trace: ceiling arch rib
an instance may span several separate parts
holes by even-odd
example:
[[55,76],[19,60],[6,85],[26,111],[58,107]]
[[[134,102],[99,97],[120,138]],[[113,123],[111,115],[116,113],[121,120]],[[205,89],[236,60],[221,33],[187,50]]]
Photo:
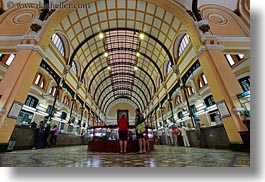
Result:
[[[146,32],[135,29],[129,28],[113,28],[111,29],[107,29],[100,31],[97,32],[92,35],[91,35],[83,40],[82,41],[74,50],[71,56],[68,64],[71,65],[73,60],[75,59],[75,57],[79,51],[88,41],[93,40],[94,40],[93,43],[97,42],[101,42],[95,38],[100,35],[102,33],[109,35],[110,40],[115,36],[109,32],[115,32],[120,33],[121,31],[124,32],[132,32],[136,35],[138,35],[140,32],[150,39],[149,41],[158,43],[158,45],[162,47],[162,48],[166,53],[171,64],[174,65],[174,61],[172,56],[166,46],[157,38],[151,34],[150,34]],[[139,41],[139,36],[136,37],[131,35],[130,37],[133,37],[138,39]],[[130,48],[130,49],[135,51],[137,50],[133,47]],[[148,41],[146,44],[151,45]],[[100,55],[104,54],[104,52],[102,53],[100,53]],[[106,50],[110,50],[112,49],[108,49]],[[161,60],[164,61],[164,60],[165,59]],[[127,48],[129,47],[124,47]],[[136,40],[135,38],[134,40]],[[110,41],[109,43],[111,43]],[[153,47],[155,47],[154,45]],[[143,48],[145,48],[144,46]],[[83,50],[82,52],[84,52]],[[143,55],[145,55],[144,53]],[[140,50],[140,47],[139,48]]]
[[[159,67],[157,64],[152,58],[145,54],[141,52],[136,52],[138,51],[134,49],[130,49],[119,47],[121,48],[109,49],[106,51],[110,53],[113,52],[118,52],[118,55],[120,55],[124,57],[123,55],[126,55],[135,56],[135,54],[139,53],[139,57],[137,59],[137,66],[143,70],[147,70],[154,74],[154,70],[156,70],[158,72],[159,76],[161,79],[161,81],[163,81],[163,77],[160,66],[161,67],[163,65],[159,65]],[[90,60],[86,65],[82,72],[80,79],[81,80],[82,80],[90,65],[95,62],[99,62],[96,60],[101,58],[103,60],[101,64],[107,59],[103,57],[103,56],[105,52],[101,52]],[[90,91],[91,87],[94,77],[92,77],[92,79],[89,84],[88,91]],[[109,64],[111,66],[113,63],[116,64],[116,61],[115,61],[111,63],[108,61],[109,62],[105,65]],[[150,62],[153,64],[148,64],[148,62]],[[96,68],[99,66],[93,66]],[[157,76],[153,76],[154,79]],[[144,52],[149,52],[147,51],[146,51]],[[96,70],[94,69],[93,69],[91,70]],[[157,58],[156,56],[155,59]],[[126,49],[126,53],[125,51]],[[144,71],[146,72],[148,71]],[[91,75],[90,73],[89,75]]]
[[[97,98],[96,103],[100,104],[100,99],[104,98],[102,96],[102,95],[106,90],[117,83],[125,83],[129,81],[123,80],[121,81],[117,81],[112,83],[108,85],[102,90],[100,94]],[[142,94],[145,98],[146,102],[147,100],[147,98],[144,91],[137,85],[135,84],[132,85],[138,89],[138,90],[135,91],[138,91],[139,90]]]
[[[113,62],[115,63],[108,64],[108,66],[105,66],[98,71],[92,78],[89,83],[88,90],[90,90],[93,82],[96,77],[109,66],[112,66],[118,64],[123,63],[121,62]],[[163,82],[163,78],[162,73],[160,69],[156,63],[151,58],[144,54],[140,53],[138,54],[142,55],[145,58],[149,60],[153,65],[156,69],[159,74],[160,77]],[[140,66],[136,66],[139,68],[137,69],[139,69],[147,74],[149,78],[153,78],[155,77],[151,77],[151,76],[145,69]],[[143,65],[145,61],[146,60],[139,57],[138,58],[138,64],[136,65],[139,65],[142,61],[142,65]],[[83,75],[84,77],[85,71],[87,67],[83,70],[83,72],[81,78],[82,79]],[[135,64],[132,63],[126,63],[131,66]],[[98,59],[101,56],[97,56]],[[94,62],[97,59],[93,59]],[[92,63],[91,61],[89,65],[86,65],[88,66]],[[156,88],[154,88],[154,89],[156,93]],[[103,53],[100,54],[103,55]]]
[[[118,64],[116,65],[112,66],[114,67],[109,67],[107,66],[102,69],[98,72],[97,73],[108,70],[109,72],[108,68],[111,69],[115,68],[116,67],[122,67],[126,68],[130,67],[135,68],[131,66],[133,65],[128,65]],[[150,75],[143,69],[139,67],[139,68],[137,66],[137,70],[138,72],[138,68],[140,70],[147,75],[151,82],[153,86],[154,91],[156,92],[155,82],[154,81]],[[149,89],[147,89],[149,96],[150,100],[151,98],[151,93]],[[96,91],[94,94],[94,99],[96,95]],[[114,74],[117,72],[112,72],[112,74]],[[94,81],[95,76],[93,79]],[[97,75],[98,74],[94,75],[97,76]],[[133,79],[132,82],[134,82]],[[145,84],[148,85],[148,83]],[[92,84],[92,81],[91,82]]]
[[[169,50],[173,47],[172,43],[180,27],[180,21],[169,12],[156,5],[156,3],[143,1],[125,1],[120,5],[113,9],[112,5],[106,1],[96,1],[90,3],[90,8],[96,11],[78,10],[78,9],[69,14],[60,25],[69,37],[74,52],[71,57],[70,61],[76,59],[80,61],[84,69],[80,81],[83,80],[84,76],[88,77],[89,87],[89,92],[91,88],[94,93],[94,99],[105,87],[101,87],[96,92],[94,88],[98,86],[106,77],[112,75],[110,83],[119,80],[120,75],[113,74],[112,72],[127,72],[129,78],[135,80],[127,83],[129,88],[137,89],[132,84],[141,86],[148,83],[147,90],[153,94],[156,87],[152,87],[150,81],[156,79],[158,75],[163,82],[163,76],[161,72],[164,61],[168,60],[174,65],[172,57]],[[126,55],[132,54],[128,60],[131,65],[124,71],[120,67],[116,67],[108,73],[101,69],[111,64],[111,60],[102,56],[105,51],[113,53],[116,46],[121,48],[113,56],[117,55],[121,57],[123,49],[127,49]],[[135,63],[140,68],[150,74],[149,75],[137,72],[130,71]],[[101,32],[97,30],[104,30],[105,38],[100,41],[97,35]],[[139,36],[142,31],[145,35],[145,39],[139,41]],[[138,51],[142,55],[140,59],[134,56]],[[133,74],[141,78],[144,83],[136,79]],[[112,86],[120,88],[121,84],[116,84]],[[113,1],[118,5],[122,1]],[[70,26],[66,27],[66,22],[70,22]],[[128,12],[132,13],[134,16],[129,16]],[[117,59],[113,59],[113,63],[117,62]],[[120,19],[121,14],[126,15]],[[84,21],[90,22],[84,25]],[[89,61],[96,57],[93,62]],[[131,7],[131,3],[136,4]],[[77,27],[81,24],[81,29]],[[100,19],[105,16],[104,20]],[[108,38],[110,41],[106,42]],[[88,38],[90,40],[84,40]],[[104,97],[104,93],[101,95]]]
[[[133,99],[136,100],[143,109],[145,106],[145,104],[143,99],[135,90],[125,87],[120,87],[115,89],[114,89],[106,94],[101,103],[99,106],[100,109],[103,109],[102,106],[109,102],[112,97],[117,98],[121,96],[125,96],[130,99],[133,100]],[[118,93],[117,95],[113,94],[115,93],[116,90]],[[140,104],[139,99],[140,100],[142,104]],[[133,94],[133,93],[136,95],[135,97]],[[112,94],[114,95],[109,95]],[[106,99],[106,103],[105,101]]]
[[[111,64],[117,63],[117,58],[118,60],[119,61],[124,61],[124,63],[133,65],[137,65],[137,61],[138,61],[136,54],[138,52],[140,45],[139,36],[136,32],[132,31],[122,30],[113,30],[115,31],[110,32],[112,31],[105,32],[104,44],[104,48],[109,54],[107,61],[110,65]],[[82,78],[86,71],[86,70],[90,65],[93,62],[98,58],[104,54],[103,52],[99,54],[92,59],[86,66],[84,70],[80,79],[80,80],[84,80]],[[119,70],[119,67],[115,67],[110,71],[115,72],[122,72],[125,70]],[[126,70],[129,73],[131,73],[127,75],[130,76],[135,73],[134,72],[132,67]],[[155,84],[151,76],[148,73],[148,75],[154,86],[153,87],[154,92],[156,92],[156,89]],[[154,64],[157,69],[159,72],[161,80],[163,80],[162,74],[159,68],[156,64]],[[152,61],[149,56],[144,56],[148,58]],[[88,91],[92,90],[89,87]],[[128,85],[129,88],[132,85]],[[147,73],[146,70],[145,73]],[[156,44],[155,42],[154,45]]]
[[[136,106],[142,110],[144,110],[144,108],[136,99],[132,100],[131,97],[129,97],[125,95],[121,95],[113,99],[109,99],[108,102],[105,103],[102,108],[102,111],[106,113],[106,111],[111,104],[112,103],[116,100],[120,99],[122,98],[128,100],[126,101],[130,101],[134,103],[135,103]],[[115,97],[113,96],[111,97],[109,98],[111,98]]]
[[[124,72],[118,72],[120,73],[116,73],[104,78],[104,79],[100,81],[100,82],[96,88],[95,90],[95,94],[94,95],[96,95],[96,94],[98,91],[98,90],[102,84],[104,84],[105,81],[109,79],[110,79],[114,78],[111,76],[124,76],[122,77],[121,77],[121,81],[125,79],[130,79],[126,76],[128,76],[128,73]],[[143,80],[137,76],[135,75],[129,75],[131,76],[135,79],[130,78],[133,80],[136,79],[141,82],[141,84],[145,86],[148,91],[149,89],[149,92],[150,92],[149,88],[147,86]]]
[[137,108],[141,108],[139,109],[143,110],[143,108],[135,102],[135,101],[122,96],[120,96],[120,97],[113,100],[106,105],[104,106],[103,111],[103,112],[107,113],[107,110],[111,108],[109,107],[115,104],[115,100],[117,102],[119,100],[121,100],[121,102],[125,102],[128,103],[132,102],[135,106]]

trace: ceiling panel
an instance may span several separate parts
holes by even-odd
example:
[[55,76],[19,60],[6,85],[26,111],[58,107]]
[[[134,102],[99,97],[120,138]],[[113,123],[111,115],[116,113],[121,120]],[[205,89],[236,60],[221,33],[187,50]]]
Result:
[[[131,80],[131,83],[124,83],[114,84],[112,88],[108,91],[119,88],[121,89],[120,91],[115,91],[115,94],[121,94],[125,91],[121,90],[124,86],[133,90],[137,90],[134,83],[141,87],[145,94],[149,95],[148,88],[150,92],[154,89],[150,77],[156,84],[156,79],[159,75],[159,72],[153,63],[143,55],[137,58],[136,53],[139,52],[151,58],[161,71],[163,68],[164,61],[168,59],[167,52],[160,45],[157,41],[163,43],[169,51],[172,51],[174,40],[177,34],[181,23],[172,14],[157,6],[151,3],[143,1],[126,0],[124,1],[98,1],[91,3],[89,9],[78,9],[69,14],[61,23],[61,27],[70,41],[70,47],[74,50],[78,47],[80,43],[89,37],[94,36],[84,44],[77,52],[74,58],[79,60],[82,67],[82,73],[85,67],[89,64],[88,68],[85,71],[85,75],[88,79],[89,86],[91,80],[94,79],[91,85],[92,90],[101,85],[95,96],[99,96],[106,86],[118,80],[125,80],[125,76],[119,76],[114,74],[123,73],[127,73],[126,77]],[[107,58],[102,55],[96,59],[93,58],[106,51],[110,54]],[[100,39],[98,35],[102,30],[106,31],[103,39]],[[139,34],[142,31],[146,33],[144,39],[140,41]],[[110,75],[114,75],[109,79],[102,84],[100,83]],[[114,68],[104,70],[97,74],[102,68],[106,68],[109,66]],[[135,72],[134,68],[136,66],[146,71],[146,73],[139,69]],[[142,79],[144,83],[136,79],[133,75]],[[126,91],[126,94],[133,94],[130,92]],[[152,35],[154,38],[149,37],[148,34]],[[120,65],[115,67],[116,63]]]

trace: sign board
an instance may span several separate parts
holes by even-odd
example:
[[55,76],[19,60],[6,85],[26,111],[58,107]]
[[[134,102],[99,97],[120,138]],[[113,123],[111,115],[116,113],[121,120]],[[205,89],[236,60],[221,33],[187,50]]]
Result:
[[223,118],[231,116],[231,115],[226,104],[224,100],[217,102],[216,104],[220,114],[221,114],[221,118]]
[[8,118],[17,119],[21,110],[23,106],[23,104],[19,102],[15,101],[14,101],[10,110],[9,111],[8,115],[7,116]]

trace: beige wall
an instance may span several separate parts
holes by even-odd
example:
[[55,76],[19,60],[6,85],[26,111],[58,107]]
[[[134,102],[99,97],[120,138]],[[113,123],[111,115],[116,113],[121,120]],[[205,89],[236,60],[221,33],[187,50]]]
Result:
[[[118,103],[112,106],[108,112],[107,114],[107,118],[113,118],[117,118],[117,111],[120,110],[128,110],[129,114],[129,119],[131,122],[135,115],[135,109],[137,109],[133,106],[125,102],[122,103]],[[108,123],[108,119],[107,120]]]

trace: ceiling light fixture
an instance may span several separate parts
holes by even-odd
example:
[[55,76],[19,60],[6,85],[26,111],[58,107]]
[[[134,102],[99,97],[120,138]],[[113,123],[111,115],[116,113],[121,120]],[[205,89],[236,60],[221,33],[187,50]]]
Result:
[[105,52],[104,55],[106,57],[108,57],[108,52]]
[[144,39],[145,36],[144,33],[140,33],[139,36],[139,37],[141,40]]
[[102,33],[103,32],[99,33],[99,38],[102,39],[104,38],[104,34]]

